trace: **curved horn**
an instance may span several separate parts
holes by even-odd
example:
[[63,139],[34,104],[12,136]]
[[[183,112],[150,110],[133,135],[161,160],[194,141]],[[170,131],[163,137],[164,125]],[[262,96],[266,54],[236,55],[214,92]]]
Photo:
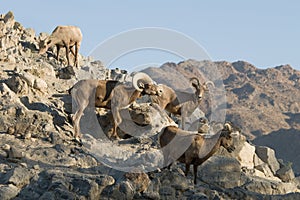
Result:
[[190,77],[190,82],[193,82],[191,81],[196,80],[198,85],[199,86],[200,86],[200,82],[198,78],[196,77],[192,77],[191,79]]
[[215,87],[214,83],[212,81],[208,81],[203,84],[206,85],[207,88],[210,83],[212,86],[213,87]]
[[141,92],[142,90],[143,92],[143,88],[140,88],[144,86],[139,85],[139,81],[143,81],[143,83],[153,83],[153,80],[145,73],[140,72],[133,75],[135,76],[132,77],[132,81],[133,87],[137,90]]
[[226,122],[224,125],[224,127],[226,127],[230,133],[232,130],[232,125],[231,127],[230,123]]

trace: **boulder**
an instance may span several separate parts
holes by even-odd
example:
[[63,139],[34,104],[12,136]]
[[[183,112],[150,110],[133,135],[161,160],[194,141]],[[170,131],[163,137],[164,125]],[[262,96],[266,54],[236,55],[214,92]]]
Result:
[[29,184],[30,182],[30,180],[33,175],[31,171],[23,167],[16,167],[16,168],[10,171],[5,175],[6,181],[8,184],[12,184],[18,187],[18,188],[22,188],[24,186]]
[[136,192],[142,192],[146,191],[149,186],[150,182],[151,182],[147,174],[145,173],[126,173],[124,176],[130,181],[135,189]]
[[15,147],[10,147],[9,151],[8,152],[8,158],[13,159],[20,159],[24,157],[24,152],[23,152],[19,149]]
[[28,87],[27,82],[26,82],[18,76],[12,76],[11,78],[7,79],[6,83],[11,90],[18,94],[25,95],[23,94],[28,94]]
[[218,156],[213,156],[210,158],[197,168],[199,168],[199,170],[198,177],[202,180],[207,183],[218,185],[225,188],[230,188],[237,187],[242,185],[241,178],[241,165],[239,161],[237,159],[233,158]]
[[244,142],[244,144],[242,148],[238,154],[241,167],[245,167],[249,169],[253,169],[254,167],[255,148],[255,146],[251,145],[247,142]]
[[269,166],[267,163],[262,163],[262,164],[255,166],[255,170],[256,169],[263,173],[265,177],[273,178],[274,176],[274,175]]
[[256,146],[256,150],[255,151],[258,157],[264,162],[268,164],[274,175],[277,171],[280,167],[279,163],[276,158],[275,155],[275,151],[273,149],[263,146]]
[[71,66],[66,66],[68,67],[64,67],[60,69],[59,70],[57,76],[61,79],[70,79],[74,77],[75,76],[75,72],[73,67]]
[[46,92],[48,87],[47,83],[43,79],[37,78],[36,78],[34,82],[33,88],[34,86],[34,88],[39,90],[43,92]]
[[7,23],[13,21],[14,21],[14,15],[12,11],[9,11],[4,17],[3,19],[5,23]]
[[38,176],[34,178],[26,188],[22,190],[18,196],[21,199],[71,199],[99,199],[101,194],[102,190],[108,186],[114,184],[114,179],[110,176],[94,174],[94,175],[86,173],[86,174],[69,170],[59,169],[61,170],[56,169],[54,170],[49,170],[41,172]]
[[21,189],[12,184],[8,184],[6,185],[0,185],[0,199],[3,200],[9,200],[15,198],[18,194],[20,190]]
[[283,166],[283,167],[279,169],[276,173],[277,176],[284,182],[288,182],[292,181],[295,177],[293,170],[290,166]]
[[272,195],[281,194],[285,194],[294,192],[298,192],[298,190],[297,186],[293,183],[286,183],[275,181],[273,181],[257,177],[255,178],[251,178],[253,179],[243,186],[245,189],[249,191],[254,192],[261,194]]

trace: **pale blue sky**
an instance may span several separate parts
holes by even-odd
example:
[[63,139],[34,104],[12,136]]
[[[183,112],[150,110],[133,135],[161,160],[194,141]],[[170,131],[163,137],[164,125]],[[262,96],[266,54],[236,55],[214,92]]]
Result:
[[[160,27],[178,31],[196,40],[208,53],[212,60],[224,60],[228,61],[245,60],[260,68],[273,67],[282,64],[290,64],[295,68],[300,69],[300,2],[295,0],[287,1],[262,1],[254,0],[246,2],[236,0],[222,1],[210,0],[212,1],[189,0],[182,1],[170,0],[112,0],[108,1],[88,0],[53,0],[49,1],[27,0],[0,0],[0,13],[4,14],[10,10],[14,12],[16,20],[20,22],[26,27],[34,28],[36,33],[45,32],[51,32],[58,25],[76,25],[81,28],[84,36],[80,53],[86,55],[100,43],[112,36],[131,29],[146,27]],[[162,63],[168,61],[178,61],[176,57],[163,54],[157,56],[153,53],[146,62]],[[130,60],[143,55],[138,55],[118,63],[124,66],[131,65]]]

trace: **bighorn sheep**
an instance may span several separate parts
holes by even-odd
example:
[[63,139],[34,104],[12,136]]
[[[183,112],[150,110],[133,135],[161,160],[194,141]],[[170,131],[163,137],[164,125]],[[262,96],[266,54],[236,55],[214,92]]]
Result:
[[161,108],[173,114],[181,115],[181,119],[182,127],[183,131],[185,128],[185,119],[192,114],[199,105],[205,92],[208,91],[208,86],[210,83],[213,87],[214,86],[213,82],[209,81],[208,81],[203,84],[201,84],[198,78],[194,77],[189,80],[192,82],[192,85],[195,89],[195,93],[191,93],[180,91],[176,91],[176,92],[171,88],[163,84],[159,84],[158,87],[159,94],[155,96],[151,96],[151,100],[153,103],[157,103]]
[[79,126],[80,120],[86,107],[98,107],[110,109],[113,111],[114,119],[113,133],[112,136],[118,138],[117,131],[117,127],[122,121],[119,111],[123,108],[129,105],[142,95],[146,94],[153,95],[157,94],[156,88],[154,85],[153,81],[147,74],[143,73],[137,73],[133,76],[132,81],[133,87],[128,86],[117,81],[107,80],[82,80],[76,83],[69,91],[71,94],[75,104],[77,105],[75,112],[72,118],[75,134],[74,133],[75,138],[80,137],[80,128]]
[[[217,152],[222,145],[228,152],[232,152],[235,148],[233,144],[232,132],[235,132],[230,124],[231,123],[225,123],[223,129],[217,133],[207,138],[205,136],[198,133],[186,131],[182,130],[175,126],[170,126],[166,127],[161,135],[160,134],[159,141],[163,152],[164,160],[164,166],[170,166],[175,159],[182,163],[185,163],[186,168],[185,171],[185,175],[187,176],[191,164],[193,164],[194,174],[194,184],[197,184],[197,170],[198,166],[204,162],[216,152]],[[182,151],[178,150],[180,146]]]
[[[78,55],[82,39],[82,35],[81,31],[78,27],[74,26],[57,26],[54,30],[51,35],[44,40],[40,42],[39,47],[39,54],[45,54],[48,49],[49,48],[55,45],[57,49],[56,59],[59,60],[59,52],[61,47],[65,47],[66,49],[66,56],[68,64],[69,65],[70,65],[69,56],[70,51],[71,51],[75,58],[74,64],[77,68],[78,66]],[[73,51],[73,47],[75,47],[75,52]]]

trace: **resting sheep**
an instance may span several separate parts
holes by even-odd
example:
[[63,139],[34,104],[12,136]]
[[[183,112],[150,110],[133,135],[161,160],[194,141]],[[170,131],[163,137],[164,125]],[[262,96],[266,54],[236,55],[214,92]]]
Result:
[[158,85],[158,88],[159,94],[155,96],[151,96],[151,100],[153,103],[157,103],[162,109],[164,109],[169,112],[176,115],[181,115],[181,119],[182,127],[183,131],[185,128],[185,119],[193,113],[198,107],[202,100],[204,93],[208,91],[208,86],[210,83],[213,87],[214,86],[213,82],[209,81],[204,83],[205,84],[201,84],[198,78],[194,77],[189,80],[192,82],[192,85],[195,89],[195,93],[191,93],[179,91],[175,91],[171,88],[165,85],[161,84]]
[[185,175],[187,176],[191,164],[193,164],[194,174],[194,184],[197,184],[197,170],[198,166],[204,162],[216,152],[217,152],[222,145],[228,152],[232,152],[235,148],[233,144],[233,139],[232,137],[234,132],[232,127],[229,123],[225,123],[223,129],[216,134],[211,136],[207,138],[203,135],[192,132],[182,130],[175,126],[170,126],[166,127],[161,135],[160,134],[159,141],[163,152],[164,160],[164,166],[170,166],[176,159],[180,162],[185,164],[186,168],[185,171]]
[[133,76],[132,81],[133,87],[130,87],[117,81],[107,80],[82,80],[76,83],[69,91],[76,106],[75,112],[72,118],[75,134],[74,133],[75,138],[80,137],[80,120],[83,114],[83,111],[88,107],[97,107],[111,109],[113,113],[114,117],[114,121],[113,132],[112,137],[118,138],[117,131],[117,127],[122,121],[120,114],[120,110],[134,102],[138,98],[142,95],[146,94],[153,95],[157,94],[156,88],[151,78],[147,74],[141,73],[137,73]]
[[[54,30],[51,35],[44,40],[40,42],[39,47],[39,54],[45,54],[48,49],[49,48],[55,45],[57,49],[56,59],[59,60],[59,52],[61,47],[65,47],[66,49],[66,56],[68,65],[70,65],[69,56],[70,51],[71,51],[75,58],[74,64],[77,68],[78,66],[78,55],[82,39],[82,35],[81,31],[78,27],[74,26],[57,26]],[[75,52],[73,51],[73,47],[75,47]]]

